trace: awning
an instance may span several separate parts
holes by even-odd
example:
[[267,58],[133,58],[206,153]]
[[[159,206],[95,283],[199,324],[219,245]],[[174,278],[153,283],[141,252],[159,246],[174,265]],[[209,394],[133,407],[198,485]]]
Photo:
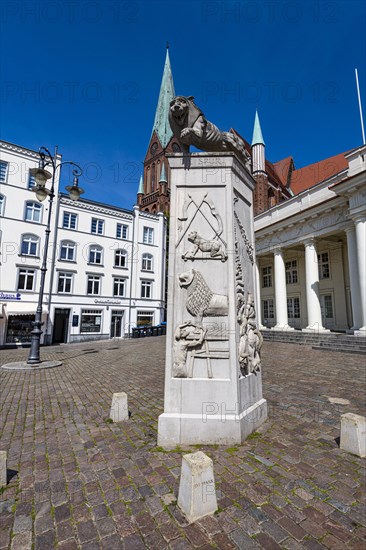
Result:
[[[18,315],[18,316],[35,314],[36,312],[37,304],[33,303],[25,303],[20,301],[16,302],[8,303],[4,309],[4,313],[8,316],[13,315]],[[43,307],[42,316],[48,313],[47,308]]]

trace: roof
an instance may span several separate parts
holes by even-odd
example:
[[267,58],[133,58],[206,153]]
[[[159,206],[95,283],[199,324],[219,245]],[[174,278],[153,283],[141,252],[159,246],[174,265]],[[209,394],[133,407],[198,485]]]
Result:
[[138,190],[137,194],[144,194],[144,186],[143,181],[143,177],[141,174],[140,178]]
[[258,111],[256,110],[254,126],[253,131],[252,142],[251,146],[260,144],[265,145],[261,129],[258,113]]
[[347,151],[301,168],[292,172],[290,186],[291,190],[295,195],[327,179],[348,168],[348,162],[345,156],[349,151]]
[[163,148],[166,147],[173,135],[173,133],[170,127],[168,116],[169,112],[170,103],[175,96],[174,85],[169,55],[169,51],[167,48],[165,63],[158,101],[157,105],[152,133],[155,131]]
[[294,162],[292,156],[288,156],[288,157],[274,163],[273,162],[273,167],[281,181],[283,185],[287,186],[290,174],[290,170],[291,170],[294,164]]

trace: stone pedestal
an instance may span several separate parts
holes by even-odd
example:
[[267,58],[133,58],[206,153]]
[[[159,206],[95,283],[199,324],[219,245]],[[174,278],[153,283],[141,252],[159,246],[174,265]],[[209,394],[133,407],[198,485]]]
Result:
[[0,487],[5,487],[7,484],[7,452],[5,451],[0,451]]
[[351,413],[347,413],[342,415],[341,416],[341,425],[340,448],[359,457],[366,457],[366,418],[362,416]]
[[127,395],[124,391],[119,393],[114,393],[112,399],[112,403],[110,413],[110,419],[116,422],[125,421],[129,419],[128,408],[128,400]]
[[264,422],[267,416],[266,402],[262,395],[260,351],[263,340],[257,326],[255,301],[254,238],[252,199],[255,182],[243,164],[232,153],[196,153],[185,157],[180,154],[168,156],[171,169],[171,197],[166,368],[164,413],[159,417],[158,444],[166,449],[181,444],[239,444]]
[[178,499],[178,505],[190,523],[191,523],[207,515],[211,515],[218,509],[217,503],[212,460],[206,455],[200,451],[195,453],[184,455],[182,459],[182,463],[180,483]]

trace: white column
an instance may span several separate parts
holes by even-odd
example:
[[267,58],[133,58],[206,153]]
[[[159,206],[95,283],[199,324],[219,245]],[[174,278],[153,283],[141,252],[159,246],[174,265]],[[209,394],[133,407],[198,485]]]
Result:
[[318,258],[315,244],[315,240],[312,238],[304,242],[305,250],[305,261],[306,283],[306,297],[307,303],[308,325],[303,331],[330,332],[323,327],[322,322],[319,288]]
[[350,329],[357,330],[362,326],[362,313],[361,306],[360,285],[358,267],[355,227],[353,225],[345,229],[345,232],[347,236],[347,243],[348,259],[350,283],[353,325]]
[[275,291],[276,324],[273,328],[276,330],[287,330],[291,329],[288,324],[287,303],[286,280],[285,262],[284,261],[282,249],[279,247],[274,250],[274,269]]
[[364,216],[355,219],[357,257],[359,281],[360,285],[360,289],[362,325],[360,329],[360,332],[363,336],[366,332],[366,220]]
[[262,321],[261,299],[260,290],[260,274],[258,262],[258,257],[257,257],[254,265],[255,269],[255,276],[256,298],[256,316],[258,328],[261,330],[267,328],[263,326]]

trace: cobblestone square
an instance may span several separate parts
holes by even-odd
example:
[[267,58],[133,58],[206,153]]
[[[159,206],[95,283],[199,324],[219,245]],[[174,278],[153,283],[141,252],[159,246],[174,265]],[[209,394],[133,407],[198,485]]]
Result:
[[[62,367],[32,372],[0,371],[2,433],[0,449],[8,452],[8,485],[2,492],[0,506],[1,537],[0,549],[20,550],[125,549],[255,549],[347,548],[362,549],[366,546],[365,492],[365,460],[341,451],[338,444],[341,414],[348,412],[366,415],[365,392],[365,356],[316,350],[304,345],[265,342],[262,353],[264,397],[268,400],[269,420],[239,447],[197,446],[167,452],[157,446],[157,420],[163,409],[165,337],[134,340],[109,341],[49,347],[41,350],[42,359],[63,361]],[[213,459],[219,512],[189,526],[176,505],[182,455],[200,449]],[[128,422],[114,424],[107,421],[114,392],[127,392],[131,416]],[[29,350],[1,350],[1,364],[26,359]]]

